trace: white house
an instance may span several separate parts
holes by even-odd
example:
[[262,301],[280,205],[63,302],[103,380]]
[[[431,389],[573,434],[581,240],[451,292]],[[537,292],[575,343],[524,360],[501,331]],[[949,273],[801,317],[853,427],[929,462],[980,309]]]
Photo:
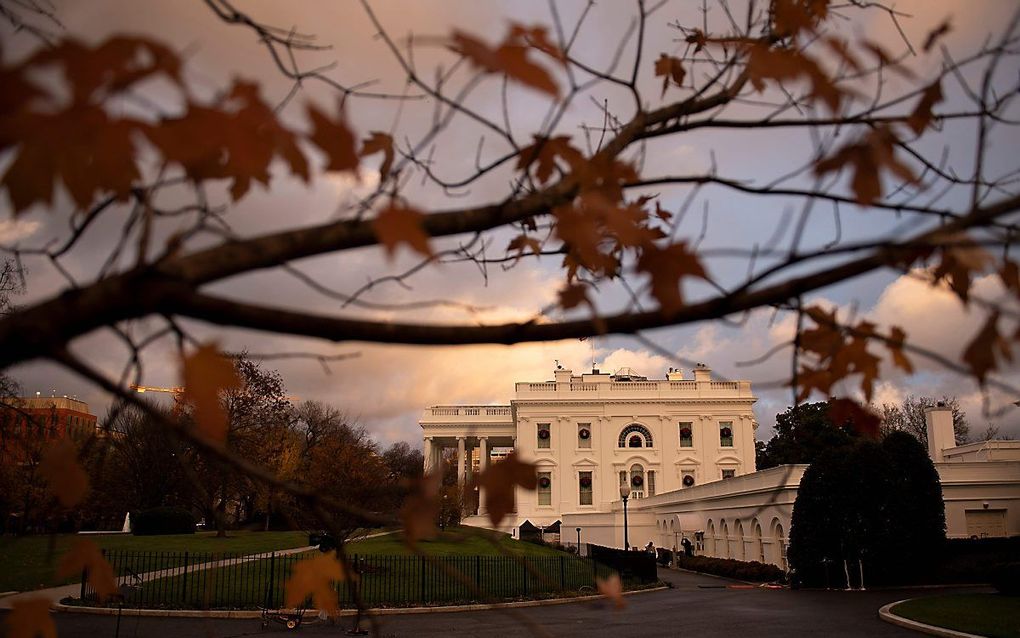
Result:
[[[539,488],[535,491],[517,490],[517,512],[503,523],[503,531],[513,531],[526,520],[542,528],[560,520],[563,540],[572,541],[579,527],[581,541],[621,547],[647,544],[674,548],[685,536],[704,555],[768,562],[786,568],[786,548],[796,493],[807,465],[793,465],[755,472],[755,422],[751,407],[755,400],[748,381],[712,381],[708,367],[698,366],[690,380],[672,369],[663,380],[650,380],[629,370],[574,375],[570,370],[556,369],[552,381],[519,383],[510,406],[432,406],[421,417],[427,468],[433,466],[444,448],[458,449],[458,477],[469,486],[472,472],[485,468],[493,454],[512,448],[539,467]],[[1020,535],[1020,441],[991,441],[955,446],[951,410],[940,406],[927,411],[929,450],[941,479],[949,538]],[[465,525],[492,526],[483,509],[466,513]],[[624,539],[623,485],[628,492],[628,539]]]

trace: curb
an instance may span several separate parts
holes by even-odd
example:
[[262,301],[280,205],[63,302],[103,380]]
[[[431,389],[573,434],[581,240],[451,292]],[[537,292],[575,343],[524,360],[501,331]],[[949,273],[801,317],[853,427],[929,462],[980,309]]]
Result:
[[[240,619],[258,619],[262,617],[262,611],[244,610],[197,610],[119,609],[104,607],[84,607],[56,602],[53,606],[53,610],[68,613],[103,615],[117,615],[119,611],[124,616],[199,618]],[[489,603],[426,607],[388,608],[368,608],[365,613],[378,616],[479,611],[502,609],[547,606],[599,600],[605,597],[600,594],[574,597],[500,603]],[[623,592],[624,596],[667,590],[667,586]],[[339,611],[338,617],[354,616],[358,613],[354,608]],[[318,610],[308,609],[303,612],[305,617],[318,615]]]
[[985,638],[982,636],[958,631],[950,629],[918,622],[892,613],[891,609],[895,606],[913,599],[905,599],[887,604],[881,607],[878,612],[879,618],[884,621],[895,625],[930,635],[939,636],[945,638]]

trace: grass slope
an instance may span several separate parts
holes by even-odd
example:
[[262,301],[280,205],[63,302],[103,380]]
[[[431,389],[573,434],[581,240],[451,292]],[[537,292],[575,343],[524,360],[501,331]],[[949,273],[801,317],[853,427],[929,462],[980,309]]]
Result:
[[216,538],[215,532],[205,532],[189,535],[146,536],[114,535],[81,536],[70,534],[46,536],[0,537],[0,591],[16,590],[24,591],[79,581],[77,577],[56,579],[55,572],[61,556],[76,538],[88,538],[107,550],[167,552],[253,553],[297,547],[307,545],[307,534],[303,532],[259,532],[231,531],[226,538]]
[[959,594],[914,599],[895,606],[891,611],[896,615],[927,624],[994,638],[1020,638],[1020,598],[994,594]]

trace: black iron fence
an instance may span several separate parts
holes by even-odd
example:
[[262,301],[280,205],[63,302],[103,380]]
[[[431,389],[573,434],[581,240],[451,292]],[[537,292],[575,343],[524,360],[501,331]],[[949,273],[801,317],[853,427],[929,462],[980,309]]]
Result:
[[[609,577],[615,570],[591,559],[568,556],[536,557],[500,556],[451,556],[441,557],[354,555],[351,560],[357,575],[357,593],[367,606],[405,606],[447,603],[490,601],[535,597],[596,587],[596,580]],[[109,551],[105,553],[122,590],[124,607],[196,609],[225,608],[231,609],[278,608],[284,606],[284,586],[295,563],[312,555],[267,553],[254,556],[208,553]],[[354,607],[352,583],[340,582],[335,585],[342,607]],[[80,598],[87,603],[96,603],[96,593],[83,573]]]

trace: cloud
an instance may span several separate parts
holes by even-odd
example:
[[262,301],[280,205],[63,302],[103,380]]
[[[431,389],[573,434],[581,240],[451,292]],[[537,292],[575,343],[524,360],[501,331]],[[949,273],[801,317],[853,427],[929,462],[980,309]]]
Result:
[[41,222],[36,220],[18,219],[4,219],[0,221],[0,244],[12,245],[23,239],[30,237],[40,228]]

